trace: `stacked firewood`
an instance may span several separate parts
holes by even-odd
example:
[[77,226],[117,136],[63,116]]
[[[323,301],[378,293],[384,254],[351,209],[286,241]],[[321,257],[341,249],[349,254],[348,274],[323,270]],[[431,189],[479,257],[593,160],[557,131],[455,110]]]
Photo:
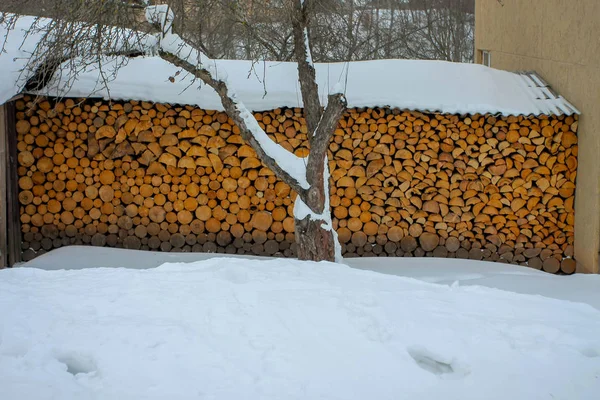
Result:
[[[262,165],[253,149],[243,142],[236,127],[225,113],[191,107],[133,101],[116,103],[68,99],[61,101],[26,97],[16,102],[21,223],[25,259],[69,243],[168,251],[192,251],[294,256],[293,191]],[[486,115],[456,116],[376,108],[347,110],[330,144],[331,202],[334,223],[346,256],[431,256],[495,260],[522,264],[552,272],[572,273],[576,267],[573,257],[574,194],[577,163],[577,116],[501,117]],[[255,113],[260,124],[273,140],[300,157],[309,152],[301,108]]]

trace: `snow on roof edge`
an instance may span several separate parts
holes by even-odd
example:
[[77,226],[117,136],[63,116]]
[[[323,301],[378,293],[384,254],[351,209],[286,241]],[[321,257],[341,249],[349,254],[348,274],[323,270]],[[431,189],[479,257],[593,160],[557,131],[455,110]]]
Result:
[[[349,108],[376,107],[389,107],[394,109],[453,114],[485,114],[511,116],[530,115],[564,115],[579,114],[578,110],[562,97],[548,98],[530,76],[493,69],[481,65],[419,60],[379,60],[344,63],[316,64],[318,82],[323,103],[327,101],[327,93],[340,81],[347,81],[346,92]],[[56,97],[97,97],[116,100],[135,100],[190,105],[206,109],[223,110],[220,100],[213,90],[184,73],[172,83],[178,69],[156,57],[140,57],[129,61],[109,84],[109,90],[97,89],[97,71],[87,71],[79,76],[74,85],[69,88],[54,85],[34,94]],[[263,111],[283,107],[302,107],[295,63],[273,62],[258,62],[235,60],[215,60],[216,67],[228,70],[230,84],[234,85],[242,101],[253,111]]]
[[[322,103],[326,103],[328,93],[340,82],[344,88],[349,107],[389,107],[394,109],[455,114],[486,114],[510,116],[529,115],[565,115],[579,112],[572,104],[556,93],[536,73],[513,73],[473,64],[420,60],[375,60],[315,64]],[[53,97],[98,97],[117,100],[136,100],[164,103],[192,105],[205,109],[223,110],[220,100],[214,91],[160,58],[147,56],[128,59],[128,64],[117,70],[117,66],[123,58],[105,58],[103,70],[114,68],[114,77],[105,88],[99,88],[99,73],[94,65],[79,73],[74,85],[66,86],[65,82],[69,82],[69,72],[65,71],[45,88],[35,94]],[[254,111],[261,111],[284,107],[303,107],[297,77],[297,64],[292,62],[282,62],[230,60],[214,60],[214,67],[227,70],[230,83],[248,108]],[[20,28],[9,31],[5,54],[0,55],[0,76],[5,77],[0,84],[0,105],[22,92],[21,71],[27,56],[27,47],[36,43],[31,35],[23,47],[22,42],[23,27],[27,26],[31,17],[21,17],[19,21]],[[6,33],[0,25],[0,35]]]
[[534,84],[532,87],[536,87],[540,89],[546,98],[546,99],[550,101],[562,112],[556,115],[564,114],[565,115],[571,115],[575,114],[579,115],[582,113],[575,106],[558,93],[535,71],[517,71],[516,73],[529,78]]

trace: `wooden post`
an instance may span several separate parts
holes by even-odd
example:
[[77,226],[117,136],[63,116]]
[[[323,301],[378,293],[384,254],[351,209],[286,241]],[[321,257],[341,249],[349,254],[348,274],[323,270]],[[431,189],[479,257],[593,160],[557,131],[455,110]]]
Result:
[[0,269],[8,266],[8,260],[7,253],[8,249],[7,232],[7,184],[6,186],[8,160],[7,143],[6,123],[5,113],[6,115],[5,105],[1,105],[0,108]]
[[0,252],[0,268],[10,267],[22,260],[21,255],[21,235],[18,198],[17,173],[17,140],[16,136],[14,103],[10,102],[0,106]]
[[16,122],[15,97],[9,103],[5,104],[5,125],[7,140],[8,165],[7,170],[7,210],[8,216],[7,221],[8,235],[8,265],[11,267],[22,261],[21,236],[20,207],[18,200],[19,191],[17,167],[18,169]]

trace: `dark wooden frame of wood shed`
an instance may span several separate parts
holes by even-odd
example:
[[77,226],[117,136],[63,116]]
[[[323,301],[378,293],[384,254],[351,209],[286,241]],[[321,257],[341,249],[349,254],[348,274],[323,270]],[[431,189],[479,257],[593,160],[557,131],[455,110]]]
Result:
[[0,107],[0,269],[13,266],[21,261],[20,215],[19,217],[18,191],[17,156],[17,140],[15,120],[14,98]]

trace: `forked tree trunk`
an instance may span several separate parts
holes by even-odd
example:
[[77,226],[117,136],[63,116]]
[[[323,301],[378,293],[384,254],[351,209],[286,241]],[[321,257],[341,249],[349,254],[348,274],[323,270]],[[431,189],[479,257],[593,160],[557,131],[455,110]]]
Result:
[[336,238],[333,232],[329,203],[328,185],[324,181],[324,176],[329,176],[328,172],[324,174],[327,169],[326,158],[323,163],[313,165],[314,170],[310,171],[308,175],[314,179],[312,187],[308,190],[303,198],[298,197],[295,201],[304,203],[301,208],[308,207],[311,212],[306,216],[306,209],[302,210],[298,216],[297,210],[299,203],[296,203],[294,210],[295,234],[295,239],[297,246],[297,255],[300,260],[323,261],[335,261],[336,249]]
[[308,216],[301,220],[295,219],[295,230],[298,259],[303,260],[322,261],[320,260],[335,261],[335,244],[332,230],[323,228],[325,221],[319,220],[313,220]]
[[[290,0],[295,3],[294,14],[292,19],[299,80],[311,151],[305,161],[293,155],[287,156],[284,148],[279,145],[274,149],[272,142],[248,109],[237,100],[233,91],[214,69],[207,69],[211,61],[195,49],[172,31],[173,14],[161,7],[155,7],[147,11],[149,22],[159,25],[164,33],[170,35],[168,41],[159,40],[158,51],[159,56],[172,64],[189,72],[214,89],[221,99],[222,106],[239,128],[242,137],[256,152],[261,161],[298,194],[297,202],[294,210],[296,227],[295,228],[299,260],[336,261],[336,255],[342,258],[336,243],[337,237],[333,231],[329,204],[327,152],[330,140],[346,107],[346,98],[337,84],[328,96],[327,106],[323,109],[319,95],[315,69],[310,51],[308,33],[309,14],[308,9],[312,1],[304,0]],[[284,168],[283,157],[294,157],[297,164],[294,168]],[[197,65],[201,55],[205,57],[204,64]],[[296,206],[300,206],[302,213],[296,214]]]

